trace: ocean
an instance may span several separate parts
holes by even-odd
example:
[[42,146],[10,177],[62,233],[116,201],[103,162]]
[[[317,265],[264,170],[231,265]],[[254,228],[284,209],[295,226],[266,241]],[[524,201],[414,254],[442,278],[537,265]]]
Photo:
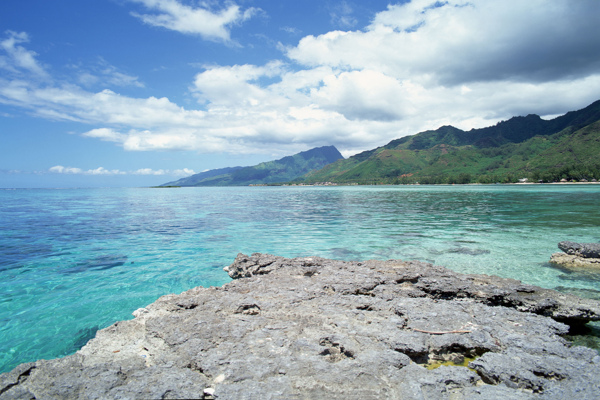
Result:
[[270,253],[287,257],[314,256],[346,260],[385,259],[423,260],[464,273],[490,274],[519,279],[526,283],[592,297],[600,296],[600,272],[571,272],[551,266],[548,261],[560,241],[600,242],[600,185],[459,185],[447,186],[254,187],[198,188],[54,189],[0,189],[0,372],[8,371],[20,363],[63,356],[74,353],[100,330],[119,320],[132,319],[132,312],[166,294],[179,293],[196,286],[220,286],[231,280],[221,269],[232,263],[238,253]]

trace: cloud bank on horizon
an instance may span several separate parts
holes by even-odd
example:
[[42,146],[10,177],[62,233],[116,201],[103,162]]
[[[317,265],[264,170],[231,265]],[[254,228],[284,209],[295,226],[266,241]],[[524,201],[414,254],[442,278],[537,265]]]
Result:
[[[188,81],[183,105],[160,91],[152,81],[122,71],[99,56],[94,66],[71,65],[71,74],[65,75],[31,47],[40,39],[24,31],[6,30],[0,40],[0,104],[10,109],[3,116],[20,110],[42,121],[75,123],[82,139],[109,142],[128,152],[191,151],[203,154],[215,153],[284,155],[318,146],[333,144],[346,156],[410,134],[448,124],[465,129],[487,126],[515,115],[536,113],[546,117],[583,107],[600,98],[600,2],[593,0],[485,0],[416,0],[391,4],[373,12],[369,22],[360,27],[351,1],[330,2],[324,10],[337,29],[315,34],[286,24],[273,29],[275,5],[267,3],[247,8],[234,2],[201,2],[178,0],[127,0],[122,7],[132,23],[141,24],[175,40],[191,36],[231,55],[232,63],[216,62],[207,56]],[[244,26],[259,18],[265,25],[264,39],[273,45],[268,57],[246,56],[251,44],[243,41]],[[93,173],[94,169],[56,166],[49,169],[51,173]],[[304,36],[284,42],[279,34],[297,35],[302,31]],[[145,96],[131,94],[133,89],[150,94]],[[99,173],[118,170],[100,168]]]
[[49,172],[54,173],[63,174],[86,175],[125,175],[129,174],[136,175],[149,175],[162,176],[167,175],[180,176],[184,177],[196,174],[195,171],[187,168],[179,170],[162,170],[164,169],[155,170],[148,168],[144,168],[133,171],[107,170],[103,167],[99,167],[95,169],[85,170],[75,167],[65,167],[61,165],[57,165],[49,168]]

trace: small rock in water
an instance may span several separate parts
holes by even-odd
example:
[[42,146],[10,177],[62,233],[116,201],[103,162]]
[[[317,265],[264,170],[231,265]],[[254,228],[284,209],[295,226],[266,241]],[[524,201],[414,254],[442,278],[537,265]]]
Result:
[[555,253],[551,255],[550,263],[570,270],[580,270],[585,269],[596,270],[600,270],[600,243],[579,243],[567,241],[563,241],[558,244],[559,249],[561,249],[564,253]]
[[579,243],[567,241],[563,241],[558,244],[559,249],[560,249],[567,254],[571,255],[575,255],[584,258],[600,258],[600,243]]
[[447,250],[448,253],[453,253],[469,255],[475,256],[480,255],[486,254],[490,254],[490,250],[481,249],[477,249],[460,246],[461,247],[457,247]]

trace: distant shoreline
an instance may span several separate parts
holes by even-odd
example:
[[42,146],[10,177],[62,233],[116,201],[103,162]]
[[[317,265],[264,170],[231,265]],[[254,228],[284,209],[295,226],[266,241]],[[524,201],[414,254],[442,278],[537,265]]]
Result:
[[332,183],[330,182],[326,184],[321,183],[309,184],[291,184],[287,183],[273,184],[259,184],[223,186],[151,186],[146,188],[155,188],[162,189],[194,187],[324,187],[347,186],[464,186],[484,186],[507,185],[598,185],[600,182],[545,182],[541,183],[537,182],[486,183],[446,183],[442,184],[420,183],[394,184],[389,183],[379,184],[338,183]]
[[550,182],[546,183],[532,182],[519,182],[515,183],[510,183],[508,184],[527,185],[540,185],[544,184],[545,185],[549,184],[558,185],[583,185],[592,184],[592,185],[596,184],[600,184],[600,182]]
[[472,185],[482,186],[487,185],[487,186],[504,185],[595,185],[600,184],[600,182],[545,182],[541,183],[537,182],[519,182],[503,183],[497,182],[499,183],[446,183],[438,184],[432,183],[417,183],[395,184],[388,183],[382,184],[369,184],[347,183],[334,183],[324,184],[320,183],[312,184],[290,184],[256,185],[248,185],[251,186],[292,186],[296,187],[303,186],[456,186],[463,185],[467,186]]

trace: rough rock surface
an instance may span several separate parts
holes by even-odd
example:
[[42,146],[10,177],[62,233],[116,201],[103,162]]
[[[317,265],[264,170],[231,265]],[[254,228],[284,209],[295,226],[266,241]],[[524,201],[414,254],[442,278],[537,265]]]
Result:
[[585,270],[596,271],[600,270],[600,258],[585,258],[575,255],[568,254],[564,253],[553,253],[551,256],[550,263],[560,266],[570,270]]
[[[219,288],[195,288],[181,294],[164,296],[145,308],[135,311],[133,320],[119,322],[103,330],[76,354],[60,359],[23,364],[0,377],[0,399],[131,398],[297,399],[378,399],[382,398],[427,399],[597,399],[600,392],[600,357],[596,351],[585,347],[573,347],[559,335],[568,332],[569,325],[600,319],[600,302],[529,286],[514,280],[478,275],[464,275],[422,262],[384,261],[346,262],[314,258],[287,259],[264,254],[239,255],[227,271],[235,280]],[[444,366],[430,370],[425,367],[435,361],[451,361],[459,365],[467,358],[468,366]]]
[[585,258],[600,258],[600,243],[579,243],[567,241],[563,241],[558,244],[559,249],[560,249],[567,254],[574,255]]
[[559,249],[563,251],[563,253],[555,253],[551,255],[550,263],[570,269],[589,269],[600,270],[600,243],[579,243],[567,241],[563,241],[558,244]]

